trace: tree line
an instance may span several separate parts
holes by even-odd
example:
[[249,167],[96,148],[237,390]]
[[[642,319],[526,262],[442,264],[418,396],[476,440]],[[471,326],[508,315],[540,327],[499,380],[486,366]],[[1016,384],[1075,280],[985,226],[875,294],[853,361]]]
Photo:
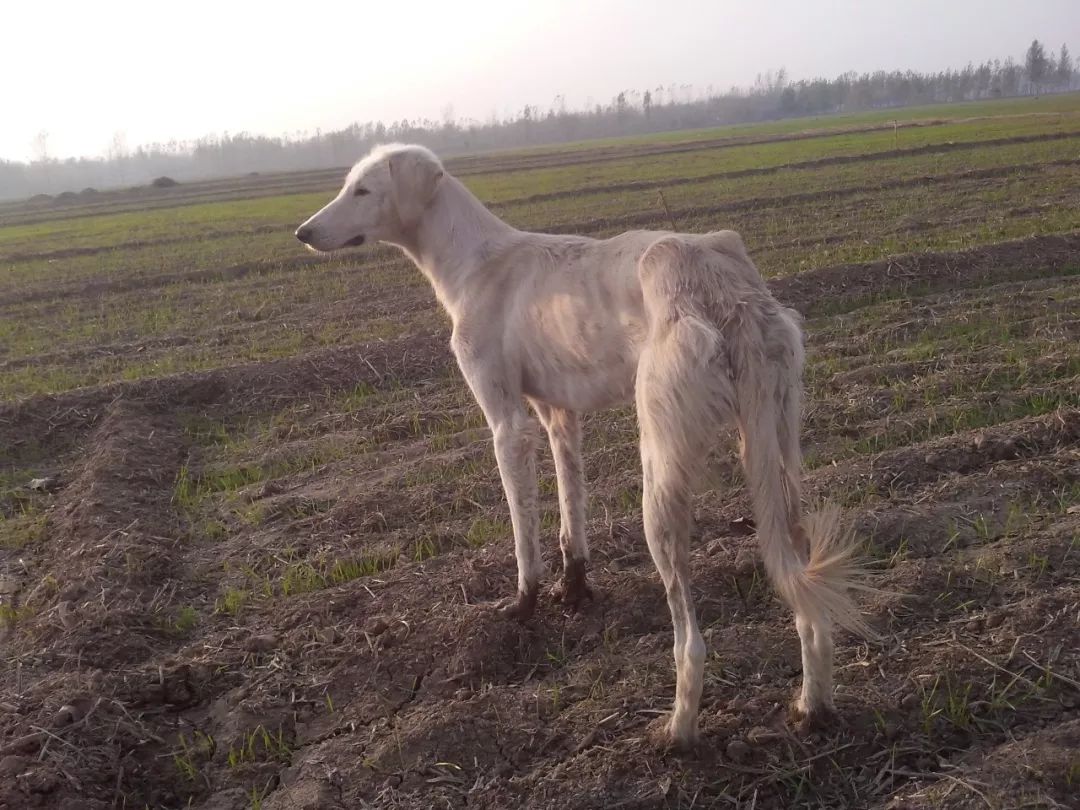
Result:
[[346,166],[376,143],[391,141],[422,142],[444,155],[614,136],[773,120],[780,118],[1069,91],[1080,88],[1080,74],[1065,44],[1054,54],[1037,40],[1031,42],[1022,65],[1010,58],[932,73],[905,71],[848,72],[832,79],[791,80],[785,69],[760,75],[752,87],[717,91],[713,86],[672,85],[620,92],[606,104],[592,104],[583,109],[568,109],[564,96],[557,96],[546,109],[526,104],[517,114],[500,120],[493,116],[488,121],[458,120],[448,105],[439,120],[426,119],[357,123],[336,131],[300,132],[278,137],[240,133],[209,136],[193,141],[173,141],[128,148],[121,132],[116,135],[102,158],[57,159],[49,154],[47,132],[39,133],[33,143],[34,159],[29,162],[0,161],[0,200],[94,188],[141,185],[163,175],[183,181],[258,172],[301,170]]

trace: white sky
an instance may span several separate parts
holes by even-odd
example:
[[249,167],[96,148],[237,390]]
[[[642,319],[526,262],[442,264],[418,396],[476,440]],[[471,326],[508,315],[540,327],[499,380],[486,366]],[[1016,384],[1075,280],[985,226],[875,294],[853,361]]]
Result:
[[572,109],[590,100],[606,102],[619,91],[687,83],[701,88],[751,84],[758,73],[785,66],[793,79],[894,67],[935,70],[1012,54],[1019,62],[1033,37],[1055,52],[1064,41],[1080,57],[1080,0],[552,0],[440,0],[291,2],[234,0],[5,0],[0,15],[0,159],[31,158],[35,133],[48,131],[48,153],[59,157],[103,154],[116,132],[123,132],[129,145],[242,130],[276,135],[299,130],[336,129],[355,121],[427,117],[437,120],[448,103],[457,117],[503,117],[528,103],[547,108],[562,93]]

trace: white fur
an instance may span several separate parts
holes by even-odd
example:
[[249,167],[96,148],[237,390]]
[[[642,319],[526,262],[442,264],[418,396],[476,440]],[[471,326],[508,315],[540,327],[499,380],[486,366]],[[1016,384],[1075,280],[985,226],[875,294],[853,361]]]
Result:
[[377,148],[352,169],[339,196],[301,226],[297,235],[317,250],[333,250],[363,237],[399,245],[426,275],[453,322],[451,345],[463,374],[493,430],[495,451],[511,514],[519,573],[516,615],[530,614],[542,574],[534,455],[538,426],[526,403],[530,403],[547,430],[555,458],[559,488],[565,597],[575,601],[587,594],[584,578],[587,550],[579,413],[636,399],[641,436],[646,539],[666,590],[675,631],[676,700],[668,728],[673,743],[684,745],[695,740],[705,651],[692,600],[689,571],[690,498],[708,454],[724,426],[738,426],[766,569],[796,616],[803,651],[804,683],[795,711],[811,719],[825,715],[832,707],[832,623],[867,630],[850,598],[852,542],[840,533],[837,511],[801,518],[799,425],[803,347],[798,315],[771,297],[737,234],[727,231],[698,235],[634,231],[604,240],[518,231],[495,217],[423,147],[393,145]]

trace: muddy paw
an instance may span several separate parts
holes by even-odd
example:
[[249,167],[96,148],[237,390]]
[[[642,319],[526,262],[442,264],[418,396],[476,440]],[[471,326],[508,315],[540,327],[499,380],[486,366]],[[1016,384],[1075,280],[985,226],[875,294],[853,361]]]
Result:
[[804,707],[799,700],[795,700],[790,706],[790,719],[799,733],[805,734],[817,731],[826,732],[835,729],[839,724],[839,718],[834,708],[827,705],[822,705],[809,708]]
[[694,751],[699,741],[699,737],[696,725],[681,729],[676,729],[670,713],[656,718],[647,725],[645,732],[645,738],[648,744],[663,752],[680,752],[684,753]]
[[584,606],[586,601],[594,601],[594,594],[587,582],[568,581],[565,579],[555,586],[553,592],[554,598],[574,612],[580,611]]
[[594,594],[587,581],[585,561],[581,560],[571,560],[566,566],[562,580],[554,589],[554,595],[557,600],[575,612],[581,609],[586,601],[594,600]]
[[519,591],[516,596],[507,598],[496,603],[496,608],[502,617],[519,621],[526,621],[534,614],[538,595],[538,588],[535,587],[526,591]]

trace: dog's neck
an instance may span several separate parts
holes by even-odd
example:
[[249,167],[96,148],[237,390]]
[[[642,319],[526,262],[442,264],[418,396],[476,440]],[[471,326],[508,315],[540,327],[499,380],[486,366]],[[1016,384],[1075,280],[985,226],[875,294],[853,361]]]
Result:
[[470,279],[482,270],[487,260],[502,250],[519,232],[490,212],[458,179],[446,174],[416,227],[407,232],[398,243],[430,281],[439,300],[455,322],[468,293]]

